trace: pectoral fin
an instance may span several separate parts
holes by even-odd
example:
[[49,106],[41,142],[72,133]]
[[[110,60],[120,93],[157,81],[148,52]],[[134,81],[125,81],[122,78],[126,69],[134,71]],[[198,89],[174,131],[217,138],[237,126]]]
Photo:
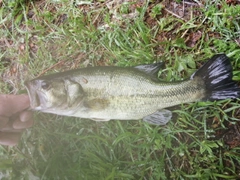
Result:
[[92,118],[92,120],[97,121],[109,121],[111,119],[102,119],[96,118]]
[[150,124],[159,125],[163,125],[167,124],[171,119],[172,117],[172,112],[168,110],[164,109],[160,109],[162,110],[159,110],[154,113],[147,116],[143,118],[144,121],[150,123]]

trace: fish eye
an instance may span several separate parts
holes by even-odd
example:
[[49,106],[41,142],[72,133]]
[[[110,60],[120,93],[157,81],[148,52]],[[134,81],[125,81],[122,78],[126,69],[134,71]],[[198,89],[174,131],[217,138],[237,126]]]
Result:
[[50,88],[50,83],[46,82],[47,81],[42,81],[41,85],[42,89],[47,90]]

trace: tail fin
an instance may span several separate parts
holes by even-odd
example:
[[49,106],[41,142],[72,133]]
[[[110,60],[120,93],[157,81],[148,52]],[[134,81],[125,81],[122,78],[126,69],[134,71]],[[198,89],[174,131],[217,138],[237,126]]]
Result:
[[240,89],[237,84],[237,82],[232,80],[232,67],[229,58],[224,54],[217,54],[219,55],[215,55],[207,62],[196,72],[191,76],[191,79],[195,78],[193,77],[198,77],[202,78],[205,84],[206,92],[206,97],[202,99],[204,100],[216,100],[232,98],[232,99],[240,97]]

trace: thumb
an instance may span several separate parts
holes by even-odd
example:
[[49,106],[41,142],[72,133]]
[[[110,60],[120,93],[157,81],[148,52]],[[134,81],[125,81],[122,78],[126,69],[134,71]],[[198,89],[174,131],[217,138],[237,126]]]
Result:
[[23,94],[21,95],[0,95],[0,115],[6,116],[10,116],[16,113],[28,108],[30,106],[30,102],[29,98],[27,94]]

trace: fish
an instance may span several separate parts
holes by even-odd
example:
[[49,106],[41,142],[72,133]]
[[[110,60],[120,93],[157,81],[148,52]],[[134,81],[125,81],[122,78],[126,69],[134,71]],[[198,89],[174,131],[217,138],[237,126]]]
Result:
[[121,120],[138,120],[143,119],[143,121],[156,125],[165,125],[172,119],[172,112],[166,108],[176,105],[201,101],[210,101],[226,99],[234,99],[240,97],[240,89],[236,81],[232,80],[233,74],[230,59],[224,54],[216,54],[209,59],[205,64],[188,78],[182,81],[166,82],[159,80],[158,73],[163,67],[163,62],[145,65],[140,65],[133,67],[102,66],[82,68],[38,77],[34,79],[24,82],[30,99],[30,107],[33,110],[60,115],[76,117],[98,121]]

